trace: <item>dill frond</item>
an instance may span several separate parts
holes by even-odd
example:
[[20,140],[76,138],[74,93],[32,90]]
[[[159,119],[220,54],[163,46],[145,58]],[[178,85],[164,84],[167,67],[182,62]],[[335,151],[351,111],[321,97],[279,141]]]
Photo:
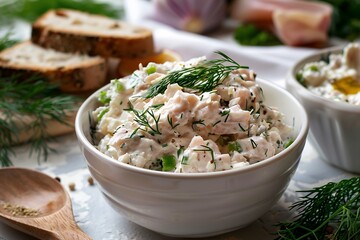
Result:
[[1,35],[0,42],[0,51],[1,51],[14,45],[20,41],[13,39],[11,39],[12,32],[8,31],[10,32],[5,33],[2,37]]
[[211,156],[211,160],[210,163],[214,164],[214,169],[216,169],[217,165],[216,161],[215,160],[214,150],[210,147],[206,145],[202,145],[200,146],[204,148],[202,149],[193,149],[193,151],[200,152],[210,152]]
[[[47,82],[47,80],[38,76],[34,76],[21,81],[22,75],[14,75],[9,77],[0,77],[0,160],[1,166],[7,166],[11,165],[10,156],[15,154],[12,150],[13,146],[19,143],[19,136],[21,132],[30,131],[34,133],[29,142],[31,147],[30,156],[36,152],[38,161],[42,159],[46,160],[49,153],[55,151],[48,144],[51,140],[46,131],[47,122],[53,120],[62,124],[66,124],[66,112],[74,110],[78,98],[74,96],[61,94],[59,88],[55,85]],[[24,120],[31,119],[30,123]]]
[[15,155],[14,151],[12,150],[10,146],[6,145],[2,145],[0,149],[0,156],[1,166],[3,167],[7,167],[12,166],[12,161],[11,163],[10,157],[11,155]]
[[177,83],[180,86],[185,88],[192,89],[199,93],[202,93],[213,90],[217,86],[233,71],[240,68],[249,68],[246,66],[242,66],[225,54],[219,51],[214,53],[216,53],[221,56],[219,59],[207,60],[203,63],[197,66],[187,68],[171,72],[154,85],[150,86],[148,90],[143,97],[147,98],[151,98],[161,93],[164,93],[168,85]]
[[[126,111],[131,112],[134,116],[134,120],[139,126],[139,127],[135,129],[131,135],[132,138],[139,130],[146,132],[153,136],[156,135],[161,135],[161,130],[160,132],[159,125],[160,116],[159,114],[156,118],[154,110],[155,107],[155,109],[159,107],[160,106],[152,106],[142,111],[136,110],[131,103],[130,101],[128,104],[128,108],[123,110]],[[151,123],[153,122],[154,124]]]
[[[284,222],[279,224],[280,229],[278,232],[279,237],[277,239],[297,240],[304,239],[317,239],[322,240],[326,239],[347,240],[360,240],[360,177],[355,177],[343,180],[337,183],[330,182],[320,187],[315,188],[311,190],[299,191],[307,194],[289,208],[299,213],[292,222]],[[332,231],[328,232],[330,228]]]

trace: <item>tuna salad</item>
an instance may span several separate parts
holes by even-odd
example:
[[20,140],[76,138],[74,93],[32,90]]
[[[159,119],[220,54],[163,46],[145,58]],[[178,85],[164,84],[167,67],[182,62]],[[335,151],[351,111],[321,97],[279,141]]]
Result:
[[316,94],[335,101],[341,101],[360,106],[360,47],[359,43],[351,43],[345,47],[342,53],[336,54],[330,54],[328,58],[324,60],[308,63],[304,65],[303,69],[300,70],[297,75],[297,80],[310,90],[312,92]]
[[145,67],[140,66],[132,75],[125,78],[112,80],[108,89],[99,93],[100,106],[91,114],[96,123],[93,130],[97,138],[97,148],[105,154],[123,163],[147,169],[183,173],[215,172],[244,167],[274,156],[286,148],[292,141],[292,127],[283,122],[283,114],[274,107],[265,105],[262,89],[256,82],[256,75],[254,71],[245,66],[241,66],[223,53],[219,52],[220,59],[209,60],[204,57],[195,58],[185,62],[167,62],[163,64],[150,63]]

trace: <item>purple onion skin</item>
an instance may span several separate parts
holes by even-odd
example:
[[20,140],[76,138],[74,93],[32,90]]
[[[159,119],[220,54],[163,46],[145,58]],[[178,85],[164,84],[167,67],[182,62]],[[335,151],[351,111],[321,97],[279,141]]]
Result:
[[225,18],[226,14],[226,0],[153,0],[153,4],[154,10],[150,17],[155,20],[162,23],[170,26],[177,29],[185,31],[203,34],[211,31],[215,29],[220,26]]

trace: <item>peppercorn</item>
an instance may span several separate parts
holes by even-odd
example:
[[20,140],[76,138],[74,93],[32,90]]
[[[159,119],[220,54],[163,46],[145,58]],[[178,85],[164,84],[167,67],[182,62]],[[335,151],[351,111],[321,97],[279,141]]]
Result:
[[89,185],[92,185],[90,186],[94,185],[94,181],[92,177],[90,175],[87,180],[88,180]]
[[69,186],[68,184],[70,191],[75,191],[75,183],[71,182],[70,184],[69,182]]

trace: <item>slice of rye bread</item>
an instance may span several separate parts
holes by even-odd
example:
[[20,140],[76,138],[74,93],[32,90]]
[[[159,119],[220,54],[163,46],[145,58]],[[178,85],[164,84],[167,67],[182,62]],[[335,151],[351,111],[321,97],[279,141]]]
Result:
[[46,49],[39,46],[28,41],[26,41],[4,50],[0,54],[0,77],[7,77],[16,74],[20,74],[24,79],[35,74],[42,76],[49,80],[51,82],[59,85],[61,91],[67,93],[81,93],[94,91],[106,84],[106,78],[107,70],[106,61],[100,57],[93,57],[85,55],[73,54],[58,52],[50,49]]
[[32,33],[31,40],[35,43],[47,48],[52,48],[59,51],[64,52],[81,53],[91,55],[98,55],[104,57],[112,57],[116,58],[127,57],[141,57],[151,55],[154,51],[154,47],[152,31],[146,28],[135,26],[125,22],[98,15],[90,14],[78,11],[65,9],[60,9],[56,10],[50,10],[40,17],[32,26]]

